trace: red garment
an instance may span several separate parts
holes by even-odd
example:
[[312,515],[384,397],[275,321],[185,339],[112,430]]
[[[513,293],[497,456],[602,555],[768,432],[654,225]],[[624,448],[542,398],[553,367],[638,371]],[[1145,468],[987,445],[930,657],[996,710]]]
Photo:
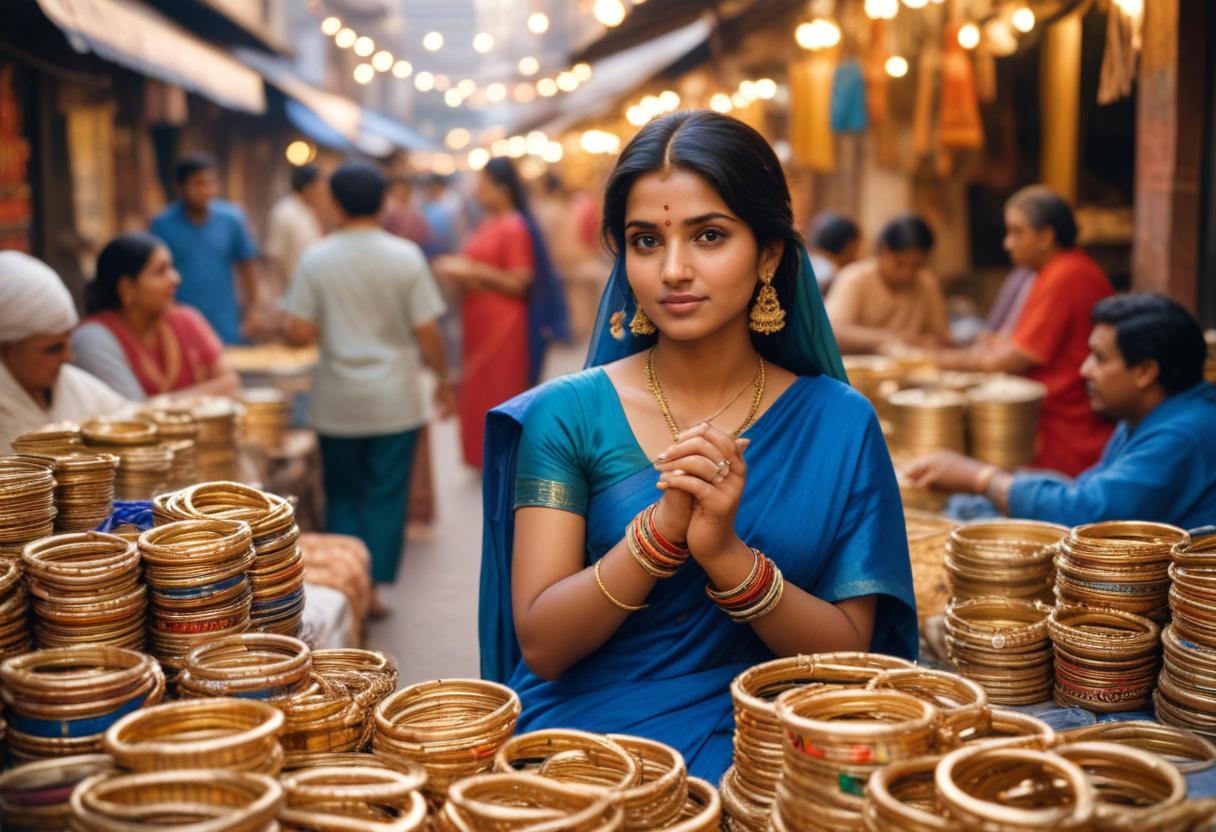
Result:
[[147,395],[154,396],[187,388],[205,381],[214,376],[222,355],[222,344],[216,332],[197,310],[187,305],[176,305],[162,317],[156,328],[156,344],[150,347],[141,342],[118,312],[110,310],[89,317],[86,321],[101,323],[117,338],[138,381]]
[[1038,363],[1026,376],[1047,386],[1047,394],[1042,410],[1036,446],[1035,465],[1076,476],[1098,460],[1115,426],[1091,410],[1080,368],[1089,354],[1088,341],[1093,326],[1091,316],[1096,303],[1114,292],[1102,269],[1086,254],[1077,248],[1058,254],[1039,271],[1012,335],[1014,345]]
[[[462,305],[463,368],[458,403],[464,460],[471,466],[482,467],[485,417],[490,409],[525,391],[529,387],[528,306],[524,297],[507,295],[499,292],[473,290],[464,295]],[[464,249],[465,256],[503,270],[534,267],[534,258],[531,237],[523,217],[517,212],[484,220],[472,234]]]

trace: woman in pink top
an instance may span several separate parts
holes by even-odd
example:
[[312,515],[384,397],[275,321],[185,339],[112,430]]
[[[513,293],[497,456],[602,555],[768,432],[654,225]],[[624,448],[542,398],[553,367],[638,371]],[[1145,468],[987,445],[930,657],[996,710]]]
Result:
[[99,254],[95,278],[89,286],[88,304],[91,314],[73,334],[74,361],[133,400],[174,393],[233,395],[240,389],[237,375],[224,361],[220,339],[201,314],[191,307],[177,304],[174,298],[180,279],[167,246],[159,238],[144,232],[129,232],[114,238]]

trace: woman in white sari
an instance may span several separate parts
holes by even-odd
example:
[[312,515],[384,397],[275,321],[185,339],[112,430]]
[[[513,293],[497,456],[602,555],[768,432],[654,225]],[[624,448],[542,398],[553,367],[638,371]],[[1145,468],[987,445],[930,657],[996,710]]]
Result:
[[88,373],[67,363],[71,358],[69,337],[79,318],[71,296],[57,274],[39,260],[17,251],[0,251],[0,455],[10,452],[10,442],[16,436],[51,422],[80,420],[109,413],[126,405],[127,401],[108,386]]

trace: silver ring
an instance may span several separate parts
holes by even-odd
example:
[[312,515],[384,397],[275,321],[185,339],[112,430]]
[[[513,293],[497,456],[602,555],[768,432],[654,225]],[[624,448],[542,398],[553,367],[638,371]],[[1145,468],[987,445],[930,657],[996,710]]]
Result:
[[728,459],[724,459],[717,463],[716,469],[717,473],[715,479],[716,483],[725,479],[729,476],[731,465],[731,461]]

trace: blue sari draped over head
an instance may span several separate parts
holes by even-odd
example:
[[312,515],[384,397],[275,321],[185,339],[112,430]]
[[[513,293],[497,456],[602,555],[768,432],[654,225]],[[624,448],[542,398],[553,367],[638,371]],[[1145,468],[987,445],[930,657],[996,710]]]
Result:
[[[615,340],[608,336],[609,317],[622,309],[630,316],[634,303],[620,255],[602,300],[586,369],[534,389],[492,411],[488,417],[484,480],[485,519],[480,594],[480,641],[482,676],[512,686],[525,706],[519,730],[558,727],[632,734],[665,742],[683,752],[692,773],[716,783],[731,761],[734,723],[728,685],[739,672],[775,657],[749,626],[735,624],[705,596],[706,575],[693,560],[652,590],[645,610],[632,614],[606,643],[551,682],[537,676],[523,663],[513,624],[510,584],[515,508],[545,506],[578,513],[586,519],[586,565],[591,565],[619,542],[630,519],[660,496],[657,472],[636,441],[614,387],[601,366],[649,347],[656,337]],[[773,558],[788,580],[828,603],[870,594],[878,597],[871,650],[915,659],[918,642],[915,607],[902,507],[892,465],[872,406],[849,387],[805,249],[801,248],[798,273],[775,283],[787,316],[783,331],[751,337],[764,358],[800,376],[743,435],[749,438],[747,484],[735,521],[739,538]]]

